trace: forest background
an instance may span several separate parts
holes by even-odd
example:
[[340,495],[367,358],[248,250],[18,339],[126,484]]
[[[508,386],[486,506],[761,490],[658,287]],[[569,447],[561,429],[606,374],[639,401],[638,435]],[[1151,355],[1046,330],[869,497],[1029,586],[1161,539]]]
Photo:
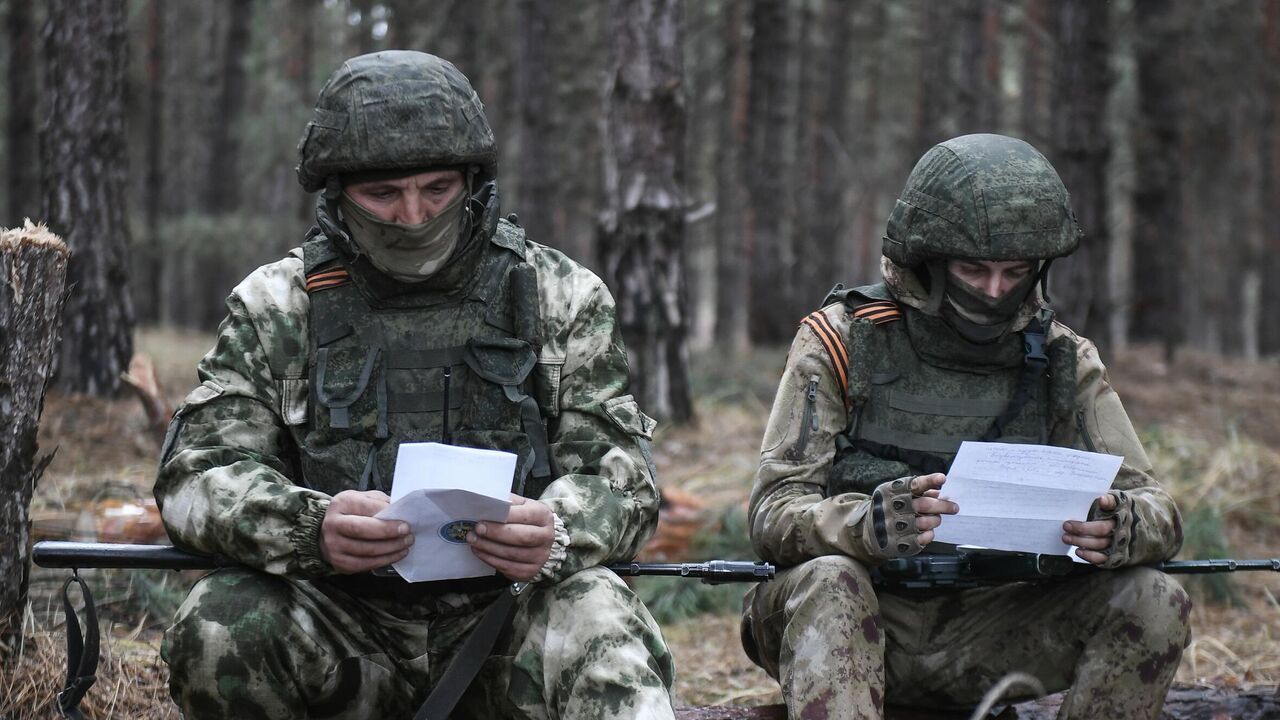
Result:
[[[666,485],[687,504],[664,515],[667,529],[694,518],[684,552],[747,551],[739,514],[786,342],[832,285],[875,282],[884,222],[913,162],[937,141],[968,132],[999,132],[1025,138],[1046,154],[1062,175],[1085,233],[1080,252],[1055,265],[1051,289],[1061,320],[1097,341],[1158,465],[1189,514],[1189,554],[1278,551],[1280,498],[1268,482],[1280,467],[1280,121],[1280,0],[697,0],[217,0],[0,0],[5,23],[0,64],[0,227],[42,220],[69,242],[73,255],[59,376],[45,413],[40,444],[62,447],[37,490],[36,510],[73,513],[110,479],[146,492],[154,459],[153,420],[119,392],[120,378],[139,349],[154,359],[162,397],[170,407],[195,381],[192,364],[211,344],[227,292],[248,272],[300,243],[315,208],[294,177],[297,142],[323,79],[347,56],[389,48],[421,49],[449,58],[473,81],[498,137],[501,201],[535,240],[562,249],[603,275],[617,297],[643,406],[668,424],[657,444]],[[1262,578],[1213,590],[1230,604],[1197,612],[1211,642],[1192,652],[1180,678],[1272,682],[1280,675],[1280,654],[1266,642],[1280,629],[1279,584]],[[738,657],[698,660],[727,692],[685,686],[685,697],[701,702],[767,699],[773,688]],[[629,209],[618,191],[620,177],[648,177],[661,228],[650,236],[618,233]],[[732,599],[667,592],[672,619],[706,609],[731,634]],[[651,111],[626,113],[628,69],[647,68]],[[142,627],[163,626],[164,611],[145,604],[166,593],[128,586],[145,601],[122,615]],[[628,122],[660,139],[648,154],[626,147]]]

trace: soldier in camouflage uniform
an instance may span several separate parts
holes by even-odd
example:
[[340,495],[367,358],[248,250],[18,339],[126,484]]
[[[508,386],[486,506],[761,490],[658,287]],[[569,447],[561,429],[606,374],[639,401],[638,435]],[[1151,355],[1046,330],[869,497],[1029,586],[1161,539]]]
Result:
[[[230,557],[245,567],[214,572],[196,583],[166,634],[162,654],[171,667],[171,693],[187,718],[411,718],[487,609],[518,580],[532,583],[515,601],[514,615],[451,717],[671,718],[672,661],[653,618],[623,583],[600,565],[631,558],[655,526],[657,497],[648,445],[654,425],[626,392],[629,372],[610,293],[595,275],[498,216],[495,142],[478,97],[454,65],[422,52],[383,52],[348,60],[325,84],[299,147],[301,184],[318,195],[317,224],[301,248],[251,274],[232,293],[216,345],[198,366],[201,382],[177,411],[165,444],[155,491],[169,535],[183,548]],[[506,523],[481,523],[466,537],[476,555],[502,573],[491,578],[414,584],[368,572],[403,558],[413,540],[405,524],[371,517],[386,505],[399,442],[440,441],[517,453],[513,507]]]
[[[1059,718],[1156,718],[1188,637],[1189,597],[1174,580],[1141,565],[1173,557],[1181,543],[1180,517],[1173,501],[1154,481],[1150,464],[1092,343],[1051,319],[1042,281],[1050,261],[1076,248],[1079,230],[1060,179],[1043,155],[1022,141],[994,135],[970,135],[939,144],[917,163],[887,225],[881,284],[833,293],[823,308],[805,319],[793,343],[766,431],[750,504],[751,538],[760,557],[786,567],[775,582],[757,586],[744,602],[743,641],[749,655],[780,682],[791,718],[880,718],[886,703],[943,708],[971,706],[1010,671],[1028,671],[1051,691],[1070,688]],[[1080,557],[1108,570],[1053,584],[1017,583],[978,589],[892,589],[874,584],[872,570],[887,559],[914,555],[930,542],[942,516],[958,509],[938,493],[961,441],[977,439],[1050,444],[1124,456],[1112,490],[1096,501],[1088,519],[1065,523],[1063,541],[1080,546]]]

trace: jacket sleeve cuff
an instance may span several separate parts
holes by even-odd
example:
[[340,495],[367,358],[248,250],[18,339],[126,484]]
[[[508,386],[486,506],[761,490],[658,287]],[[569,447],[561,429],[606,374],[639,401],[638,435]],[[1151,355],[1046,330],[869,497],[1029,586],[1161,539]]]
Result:
[[329,498],[309,498],[305,507],[298,517],[298,521],[289,535],[298,557],[300,571],[304,576],[315,577],[333,574],[334,568],[323,559],[320,550],[320,532],[323,520],[329,506]]
[[538,583],[547,583],[556,581],[560,570],[567,556],[567,551],[569,543],[569,535],[563,521],[559,515],[553,512],[554,532],[554,538],[549,557],[540,570],[533,582]]

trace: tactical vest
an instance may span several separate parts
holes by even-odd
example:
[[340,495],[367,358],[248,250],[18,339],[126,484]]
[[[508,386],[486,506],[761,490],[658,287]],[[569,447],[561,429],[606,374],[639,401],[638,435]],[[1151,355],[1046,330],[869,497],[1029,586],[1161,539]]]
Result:
[[346,489],[390,491],[398,445],[403,442],[443,442],[462,446],[509,451],[519,456],[511,491],[536,499],[550,481],[547,435],[542,412],[528,387],[538,353],[540,320],[535,272],[524,260],[525,243],[522,229],[504,222],[480,252],[474,268],[460,288],[446,292],[410,292],[383,298],[370,291],[363,274],[348,267],[323,235],[308,240],[302,249],[310,304],[310,336],[308,422],[299,435],[300,475],[307,486],[330,495]]
[[[946,471],[963,441],[984,438],[1005,443],[1047,443],[1050,424],[1070,416],[1074,405],[1076,350],[1070,336],[1058,337],[1041,356],[1047,357],[1047,372],[1033,372],[1034,382],[1021,380],[1029,352],[1022,333],[1014,334],[990,346],[967,346],[943,321],[908,306],[898,306],[883,284],[848,290],[838,289],[827,299],[843,302],[852,319],[845,343],[848,349],[847,393],[850,423],[836,439],[836,453],[826,490],[830,496],[846,492],[871,493],[879,484],[904,476]],[[1008,412],[1021,384],[1026,386],[1027,400],[1009,416]],[[1003,421],[996,437],[990,432],[998,417]]]

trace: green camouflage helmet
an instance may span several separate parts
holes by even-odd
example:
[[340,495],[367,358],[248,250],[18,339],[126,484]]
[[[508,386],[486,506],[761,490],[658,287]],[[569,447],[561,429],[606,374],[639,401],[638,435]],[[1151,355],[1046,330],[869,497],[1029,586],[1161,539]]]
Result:
[[914,267],[931,261],[954,258],[1003,261],[1016,260],[1046,260],[1070,254],[1077,247],[1081,232],[1070,206],[1070,196],[1054,168],[1042,154],[1023,140],[992,134],[974,134],[955,138],[934,146],[915,165],[889,219],[882,253],[900,266]]
[[433,55],[412,51],[386,51],[354,57],[343,64],[324,85],[298,146],[299,162],[296,170],[300,184],[310,193],[322,189],[328,177],[360,171],[478,164],[482,178],[495,178],[497,159],[495,139],[480,100],[465,76],[451,63]]

